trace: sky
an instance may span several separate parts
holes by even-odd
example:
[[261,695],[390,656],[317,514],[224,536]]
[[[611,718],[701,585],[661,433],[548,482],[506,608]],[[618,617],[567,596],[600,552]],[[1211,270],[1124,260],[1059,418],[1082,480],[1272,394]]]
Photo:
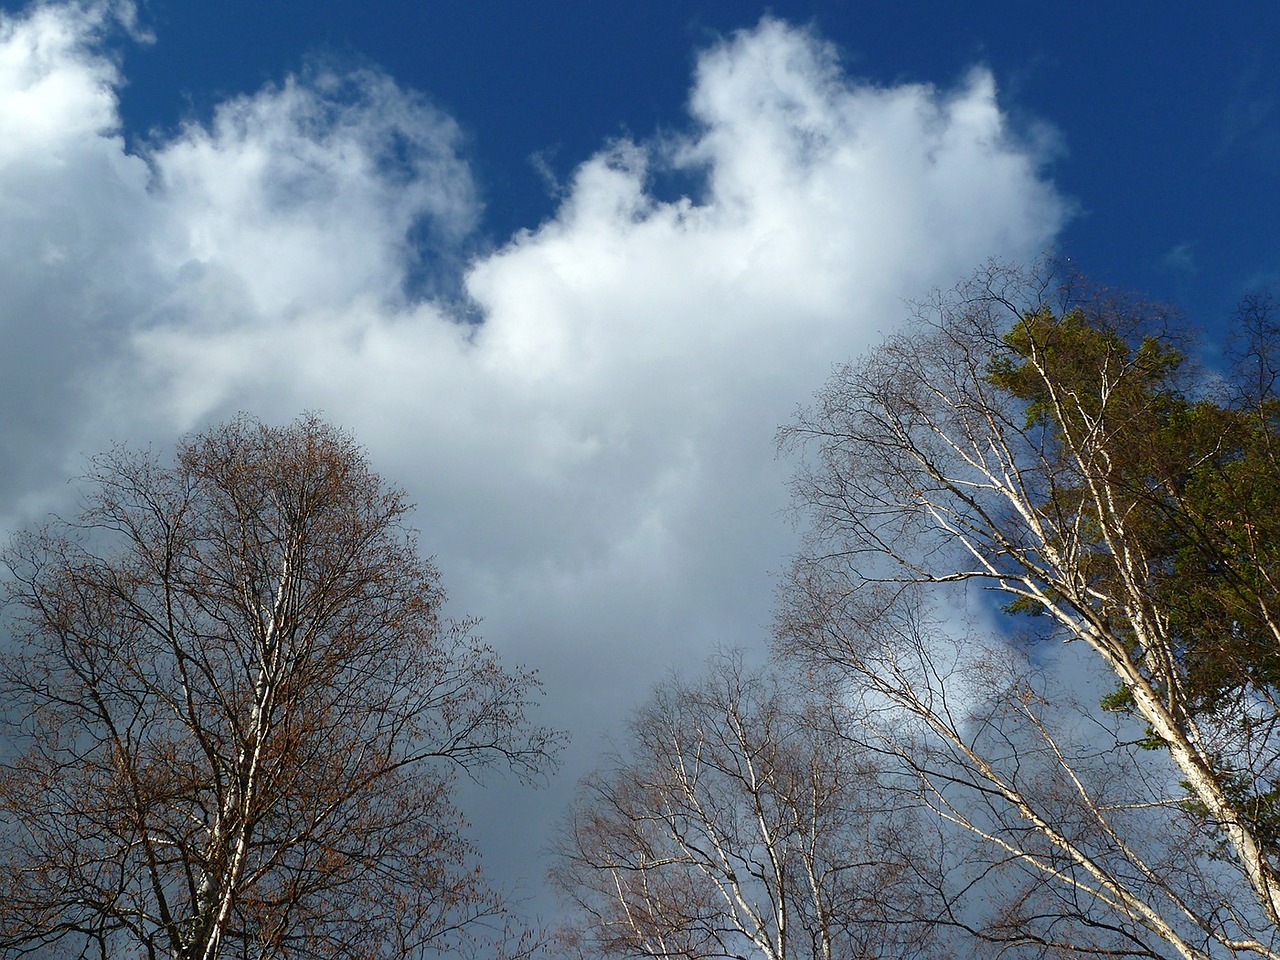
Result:
[[990,257],[1023,262],[1052,251],[1096,279],[1180,304],[1214,359],[1225,319],[1242,294],[1279,286],[1280,9],[1263,2],[1216,7],[1156,4],[606,2],[172,2],[139,3],[0,4],[0,527],[12,531],[68,504],[86,456],[116,441],[163,444],[243,410],[277,423],[315,409],[366,444],[375,468],[410,492],[424,549],[437,558],[455,615],[483,617],[482,633],[507,659],[539,668],[547,696],[539,719],[573,735],[561,772],[538,793],[500,780],[464,797],[489,872],[546,917],[543,851],[582,774],[621,731],[626,714],[668,670],[693,670],[719,645],[767,648],[776,580],[798,535],[786,512],[789,463],[775,453],[774,433],[840,363],[866,349],[906,315],[905,302],[956,282]]

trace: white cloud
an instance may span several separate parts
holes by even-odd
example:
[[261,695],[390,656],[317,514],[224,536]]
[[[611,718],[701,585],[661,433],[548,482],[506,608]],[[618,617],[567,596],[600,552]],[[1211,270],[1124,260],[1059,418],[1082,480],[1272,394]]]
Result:
[[148,291],[135,289],[156,210],[146,192],[147,166],[126,154],[119,134],[114,88],[121,81],[115,64],[95,49],[95,37],[110,26],[110,11],[102,7],[39,6],[24,18],[0,18],[0,288],[5,292],[0,310],[5,416],[0,421],[0,514],[24,496],[39,492],[52,475],[68,469],[64,455],[80,412],[93,402],[86,390],[86,372],[123,347],[124,323],[144,301]]
[[184,270],[199,281],[179,285],[206,293],[211,273],[238,291],[234,303],[195,297],[182,310],[214,328],[241,320],[273,324],[374,296],[387,307],[399,306],[405,269],[416,255],[408,240],[414,226],[427,219],[441,239],[454,243],[472,228],[477,214],[475,192],[467,167],[456,154],[457,125],[384,76],[366,70],[342,76],[319,69],[219,106],[210,129],[192,123],[152,154],[157,190],[170,215],[173,235],[160,255],[167,268]]
[[[243,408],[275,420],[314,408],[357,433],[381,468],[417,497],[425,548],[436,553],[460,612],[484,614],[488,639],[541,669],[552,693],[551,720],[572,726],[586,750],[668,665],[700,663],[712,642],[755,643],[768,629],[772,581],[793,541],[782,515],[787,467],[773,458],[773,431],[840,360],[860,350],[902,315],[901,299],[953,281],[987,257],[1029,258],[1050,244],[1065,214],[1034,149],[1009,134],[990,75],[979,70],[951,92],[918,85],[884,88],[850,82],[819,38],[770,19],[701,55],[690,100],[691,131],[673,140],[611,143],[579,167],[554,218],[470,264],[460,278],[481,322],[461,322],[449,304],[406,294],[426,234],[445,263],[480,215],[455,123],[381,74],[310,71],[224,105],[207,128],[193,123],[143,157],[128,155],[115,127],[116,68],[93,48],[103,15],[56,4],[4,24],[0,55],[0,277],[8,286],[0,326],[21,348],[5,357],[5,403],[21,412],[0,428],[0,514],[29,506],[74,453],[117,439],[160,439]],[[695,199],[659,200],[652,183],[672,169],[704,179]],[[510,849],[531,857],[543,840],[526,822]],[[18,469],[22,449],[32,449],[38,468]]]

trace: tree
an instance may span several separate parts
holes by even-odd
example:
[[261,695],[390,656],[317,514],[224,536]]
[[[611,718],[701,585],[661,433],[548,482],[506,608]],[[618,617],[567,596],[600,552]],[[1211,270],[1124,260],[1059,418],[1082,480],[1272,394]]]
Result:
[[[1148,956],[1280,955],[1280,835],[1277,831],[1277,684],[1280,680],[1276,579],[1280,572],[1280,469],[1275,446],[1280,416],[1272,358],[1275,326],[1263,300],[1246,310],[1247,347],[1229,378],[1196,373],[1165,315],[1118,299],[1085,299],[1053,275],[994,267],[918,309],[910,324],[861,361],[843,366],[783,436],[811,455],[796,482],[797,498],[814,521],[806,554],[795,566],[779,637],[786,651],[836,670],[875,692],[911,722],[878,732],[881,748],[915,773],[938,813],[982,839],[995,859],[1014,866],[1035,896],[1012,905],[987,935],[1061,952]],[[968,584],[992,591],[1039,632],[1019,647],[960,636],[950,605]],[[1045,657],[1073,661],[1076,673],[1098,665],[1112,681],[1099,702],[1073,710],[1042,668]],[[1054,655],[1045,644],[1051,635],[1076,644]]]
[[13,634],[3,661],[2,714],[7,749],[0,772],[0,949],[10,955],[219,957],[399,957],[452,948],[506,921],[503,903],[483,884],[452,800],[453,778],[499,762],[526,777],[547,769],[559,738],[525,720],[538,686],[532,673],[506,671],[466,624],[441,619],[443,595],[434,566],[419,557],[404,495],[381,481],[351,437],[309,415],[281,428],[243,417],[183,441],[172,463],[122,447],[91,461],[82,514],[17,535],[5,553],[7,622]]
[[579,800],[565,831],[552,879],[576,907],[573,942],[582,953],[601,956],[692,958],[761,956],[774,960],[798,958],[903,958],[929,955],[929,929],[919,922],[929,891],[897,851],[905,847],[912,810],[894,808],[904,795],[883,790],[875,771],[830,724],[831,701],[785,678],[746,670],[738,656],[725,655],[712,662],[709,675],[700,683],[667,682],[632,720],[628,753],[584,780]]

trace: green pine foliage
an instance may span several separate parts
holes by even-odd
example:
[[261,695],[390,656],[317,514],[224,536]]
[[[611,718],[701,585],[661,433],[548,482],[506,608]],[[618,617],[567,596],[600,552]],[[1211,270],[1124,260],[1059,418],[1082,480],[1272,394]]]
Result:
[[[1101,585],[1118,571],[1111,559],[1120,545],[1106,541],[1084,495],[1086,484],[1097,483],[1124,500],[1122,508],[1135,540],[1122,546],[1145,552],[1152,606],[1163,611],[1180,642],[1183,680],[1197,710],[1211,710],[1245,689],[1273,688],[1280,682],[1280,646],[1275,637],[1275,583],[1280,570],[1280,466],[1276,454],[1280,399],[1270,395],[1243,401],[1247,394],[1193,373],[1185,353],[1164,336],[1127,337],[1102,316],[1076,309],[1057,316],[1044,309],[1026,314],[1003,338],[1011,352],[994,357],[990,367],[989,382],[1025,402],[1027,427],[1042,430],[1045,443],[1064,452],[1092,445],[1098,451],[1085,471],[1063,469],[1051,485],[1051,507],[1062,528],[1082,533],[1089,542],[1084,571]],[[1108,701],[1111,709],[1123,708],[1128,702],[1122,691]],[[1071,405],[1053,404],[1052,394],[1072,396]],[[1034,605],[1016,602],[1007,609],[1016,613]],[[1071,418],[1054,417],[1065,409]],[[1107,430],[1103,439],[1089,434]]]

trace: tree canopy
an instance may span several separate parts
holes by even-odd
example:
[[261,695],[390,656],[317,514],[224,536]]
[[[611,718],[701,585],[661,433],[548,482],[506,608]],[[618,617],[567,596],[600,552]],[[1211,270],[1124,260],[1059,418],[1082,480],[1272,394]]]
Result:
[[[1235,369],[1213,374],[1195,364],[1167,313],[1122,299],[1082,295],[1059,276],[992,266],[961,287],[920,306],[909,324],[862,360],[843,366],[783,436],[808,455],[795,489],[813,524],[806,552],[796,565],[782,616],[781,647],[875,691],[918,721],[915,740],[881,730],[880,748],[913,770],[934,807],[1040,883],[1041,898],[1007,911],[999,937],[1062,952],[1155,956],[1280,955],[1280,851],[1276,848],[1277,670],[1280,630],[1275,607],[1280,514],[1274,317],[1263,300],[1246,305]],[[1085,645],[1075,669],[1104,668],[1113,688],[1064,716],[1067,692],[1036,666],[1037,658],[1072,660],[1044,645],[1053,638]],[[994,592],[1008,611],[1036,615],[1023,645],[977,643],[956,617],[965,604],[979,622],[994,615],[974,600],[973,586]]]
[[738,654],[723,654],[708,664],[707,675],[694,682],[669,681],[632,717],[628,750],[585,779],[561,842],[553,880],[576,908],[564,946],[584,954],[623,957],[729,958],[750,955],[780,960],[876,957],[897,960],[935,956],[933,929],[923,921],[933,899],[914,855],[925,827],[909,797],[881,782],[875,762],[835,727],[828,694],[803,687],[785,673],[747,670]]
[[55,956],[399,957],[452,949],[505,924],[505,907],[483,881],[452,796],[454,776],[497,763],[531,777],[548,768],[558,737],[525,718],[538,692],[533,674],[505,669],[465,622],[444,620],[439,574],[418,552],[404,495],[381,480],[350,436],[310,415],[280,428],[242,417],[185,439],[171,460],[121,447],[92,460],[81,514],[18,534],[4,553],[7,624],[14,633],[0,675],[5,752],[0,780],[0,951]]

